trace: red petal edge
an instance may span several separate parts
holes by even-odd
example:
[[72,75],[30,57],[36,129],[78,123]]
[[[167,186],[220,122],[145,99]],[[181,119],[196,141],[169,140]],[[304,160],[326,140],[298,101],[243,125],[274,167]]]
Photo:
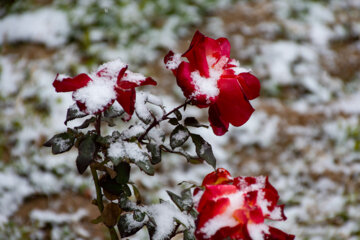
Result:
[[72,77],[67,78],[63,78],[60,82],[59,78],[58,80],[59,74],[57,74],[55,79],[53,83],[54,89],[55,87],[56,92],[66,92],[75,91],[81,88],[86,86],[89,81],[93,81],[92,80],[87,74],[83,73],[71,78]]

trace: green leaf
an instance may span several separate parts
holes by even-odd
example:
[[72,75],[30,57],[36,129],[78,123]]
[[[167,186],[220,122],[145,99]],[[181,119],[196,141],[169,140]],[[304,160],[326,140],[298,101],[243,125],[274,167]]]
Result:
[[132,213],[127,213],[120,216],[117,226],[121,236],[121,238],[125,238],[135,234],[137,232],[141,229],[142,229],[146,222],[138,224],[132,224],[134,220],[133,219]]
[[110,145],[112,141],[112,136],[108,136],[110,135],[106,136],[97,136],[96,139],[96,143],[97,143],[104,147],[108,148]]
[[68,132],[64,132],[64,133],[57,134],[45,143],[43,145],[46,147],[52,147],[52,153],[55,154],[59,154],[70,150],[74,144],[75,140],[75,136],[72,134]]
[[115,179],[117,183],[122,184],[126,184],[129,180],[130,174],[130,170],[131,168],[129,163],[125,162],[120,162],[119,164],[115,166],[115,170],[117,174]]
[[213,153],[211,145],[203,139],[200,135],[196,134],[191,134],[191,137],[196,147],[196,152],[199,157],[203,159],[215,169],[216,169],[216,160]]
[[204,161],[205,160],[201,158],[188,156],[187,159],[188,162],[192,164],[202,164]]
[[186,119],[185,117],[184,123],[186,126],[197,127],[203,127],[208,128],[208,126],[203,124],[200,124],[196,118],[194,117],[187,117]]
[[174,193],[173,193],[169,191],[167,191],[167,192],[171,199],[175,204],[181,211],[184,211],[186,206],[185,205],[183,202],[183,199],[179,196]]
[[148,151],[151,153],[151,160],[150,158],[151,163],[155,165],[155,164],[160,163],[162,158],[161,154],[161,150],[159,146],[155,144],[151,143],[148,143],[146,146]]
[[68,108],[65,122],[64,123],[66,126],[67,124],[67,122],[75,119],[80,118],[87,116],[87,114],[79,110],[79,109],[75,103],[74,105],[73,105],[69,108]]
[[184,232],[183,236],[183,240],[196,240],[195,236],[194,235],[193,231],[189,230],[190,229],[186,229]]
[[176,125],[175,126],[179,124],[178,120],[175,118],[170,118],[168,122],[172,125]]
[[143,160],[139,161],[135,161],[135,163],[140,169],[141,170],[145,172],[147,174],[153,176],[155,172],[154,168],[150,161],[148,160]]
[[177,147],[181,146],[186,142],[190,135],[188,130],[182,125],[178,125],[172,132],[170,135],[170,145],[172,148],[173,149]]
[[83,174],[92,161],[93,161],[94,155],[96,151],[96,146],[93,139],[93,136],[89,135],[87,135],[80,143],[78,149],[78,156],[76,160],[76,165],[79,173],[82,174]]
[[99,184],[102,188],[111,194],[118,196],[131,196],[131,191],[127,184],[121,184],[117,183],[115,179],[111,179],[109,175],[106,175],[100,179]]
[[92,118],[87,119],[79,126],[75,127],[75,129],[82,129],[86,128],[92,123],[96,121],[96,118],[94,117],[90,117]]
[[174,113],[178,121],[179,119],[179,122],[182,118],[182,115],[179,110],[175,110]]
[[191,190],[191,188],[186,188],[188,189],[184,189],[181,193],[181,196],[184,202],[184,204],[188,206],[189,207],[191,207],[193,204],[193,200]]
[[117,109],[112,106],[110,107],[104,111],[104,117],[107,118],[116,118],[121,116],[124,112],[124,110],[122,109]]
[[135,210],[133,213],[133,219],[138,222],[142,222],[144,219],[146,215],[145,213],[140,211],[141,210]]

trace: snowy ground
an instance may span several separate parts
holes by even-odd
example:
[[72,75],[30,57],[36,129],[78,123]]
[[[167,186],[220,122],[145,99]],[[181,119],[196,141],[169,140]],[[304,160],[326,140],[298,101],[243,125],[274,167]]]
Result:
[[[232,57],[238,59],[246,67],[251,68],[262,84],[261,97],[253,103],[256,110],[250,121],[240,128],[231,128],[225,136],[216,138],[209,129],[198,130],[212,145],[220,167],[227,167],[233,175],[268,175],[272,184],[279,190],[282,203],[286,204],[287,222],[277,224],[279,228],[296,235],[298,239],[360,239],[360,124],[359,120],[360,110],[360,3],[356,0],[301,1],[269,0],[245,1],[179,1],[174,6],[171,0],[145,1],[127,1],[120,7],[111,1],[77,1],[21,1],[3,6],[0,10],[0,105],[2,110],[0,114],[0,239],[41,239],[47,236],[53,239],[85,239],[104,238],[103,228],[90,226],[87,222],[97,216],[97,210],[86,204],[93,193],[89,176],[81,177],[77,174],[74,161],[76,152],[53,157],[49,149],[41,147],[44,141],[54,134],[66,129],[64,125],[66,110],[72,103],[71,95],[56,94],[51,84],[57,72],[73,75],[95,69],[97,64],[120,57],[130,63],[130,69],[152,75],[159,83],[159,93],[168,93],[163,102],[172,106],[182,101],[182,97],[173,77],[162,67],[162,57],[170,47],[180,52],[186,49],[193,33],[197,29],[212,37],[228,37],[232,45]],[[184,159],[169,157],[157,169],[158,175],[152,178],[141,173],[133,173],[132,178],[147,194],[148,202],[156,202],[158,198],[167,198],[165,190],[181,191],[176,183],[190,179],[198,183],[212,169],[207,165],[188,165]],[[197,117],[206,116],[207,112],[191,107],[188,114]]]

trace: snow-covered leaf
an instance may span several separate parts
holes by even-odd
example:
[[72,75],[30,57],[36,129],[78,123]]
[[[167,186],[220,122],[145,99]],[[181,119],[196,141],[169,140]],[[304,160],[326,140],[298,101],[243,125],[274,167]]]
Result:
[[106,110],[104,112],[104,117],[107,118],[116,118],[121,116],[124,112],[125,111],[121,108],[117,108],[113,106],[111,106]]
[[183,236],[183,240],[196,240],[195,236],[193,232],[194,231],[188,230],[190,229],[186,229],[184,232]]
[[87,119],[79,126],[75,127],[75,129],[82,129],[87,128],[90,124],[95,122],[96,120],[96,118],[94,117],[90,117],[92,118]]
[[65,122],[64,123],[66,126],[67,124],[67,122],[75,119],[80,118],[87,116],[87,114],[81,111],[80,110],[75,103],[74,105],[73,105],[69,108],[68,108]]
[[122,238],[125,238],[130,236],[134,234],[140,230],[146,223],[146,221],[140,222],[136,222],[138,221],[134,220],[133,215],[132,213],[127,213],[120,216],[117,226],[119,231]]
[[74,144],[75,136],[72,134],[68,132],[64,132],[64,133],[57,134],[45,143],[44,142],[44,146],[48,147],[52,147],[52,153],[55,154],[59,154],[70,150]]
[[135,163],[140,169],[141,170],[145,172],[147,174],[153,176],[155,172],[154,168],[149,160],[144,160],[142,161],[136,161]]
[[178,125],[172,132],[170,135],[170,145],[173,149],[177,147],[181,146],[186,142],[189,137],[189,131],[182,125]]
[[155,144],[149,143],[147,145],[147,149],[151,154],[151,160],[150,158],[151,163],[155,165],[156,164],[161,162],[161,150],[159,146]]

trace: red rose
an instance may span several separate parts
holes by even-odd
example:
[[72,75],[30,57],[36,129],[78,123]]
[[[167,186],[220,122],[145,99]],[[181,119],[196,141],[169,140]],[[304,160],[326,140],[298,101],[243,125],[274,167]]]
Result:
[[78,75],[73,78],[59,75],[59,73],[53,83],[54,88],[58,92],[73,92],[72,96],[81,111],[90,114],[96,114],[105,111],[116,99],[130,117],[133,114],[136,95],[135,88],[136,87],[144,85],[156,85],[156,82],[150,77],[146,78],[141,74],[132,72],[127,69],[127,65],[123,63],[119,60],[115,60],[101,65],[95,72],[88,75],[84,73]]
[[205,190],[196,189],[194,197],[199,214],[196,223],[196,229],[195,234],[198,240],[210,239],[211,240],[235,239],[244,240],[293,240],[295,236],[287,234],[278,229],[269,226],[264,223],[265,219],[275,220],[279,221],[286,220],[284,213],[284,205],[277,205],[279,196],[275,188],[269,182],[267,177],[238,177],[232,180],[230,174],[224,169],[217,169],[216,172],[211,173],[206,176],[203,183]]
[[[247,70],[240,67],[239,63],[235,60],[230,58],[230,42],[225,38],[213,39],[205,36],[197,31],[194,36],[188,50],[183,55],[175,54],[171,51],[167,54],[164,60],[167,68],[172,70],[177,79],[177,83],[181,88],[186,98],[190,99],[192,104],[202,108],[209,107],[209,121],[215,134],[222,135],[227,131],[230,123],[235,126],[242,126],[249,118],[254,110],[248,101],[259,96],[260,86],[259,80]],[[189,62],[181,61],[181,57],[186,57]]]

